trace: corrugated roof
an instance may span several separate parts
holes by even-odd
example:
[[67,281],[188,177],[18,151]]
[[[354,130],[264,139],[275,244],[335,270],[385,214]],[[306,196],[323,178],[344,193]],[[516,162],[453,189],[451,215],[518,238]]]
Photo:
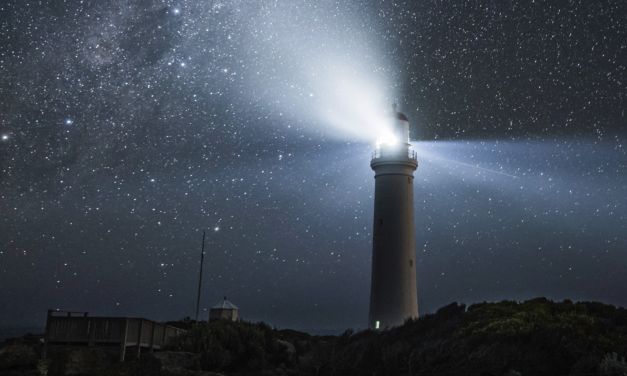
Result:
[[239,308],[227,300],[225,299],[213,307],[210,308],[212,309],[237,309]]

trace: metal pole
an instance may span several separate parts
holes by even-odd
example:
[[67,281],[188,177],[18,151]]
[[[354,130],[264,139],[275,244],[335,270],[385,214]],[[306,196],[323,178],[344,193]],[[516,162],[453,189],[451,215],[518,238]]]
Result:
[[198,321],[199,307],[201,293],[202,275],[204,256],[205,232],[207,230],[203,230],[203,239],[202,244],[201,259],[200,272],[199,283],[198,296],[197,303],[196,318],[195,322],[197,325]]

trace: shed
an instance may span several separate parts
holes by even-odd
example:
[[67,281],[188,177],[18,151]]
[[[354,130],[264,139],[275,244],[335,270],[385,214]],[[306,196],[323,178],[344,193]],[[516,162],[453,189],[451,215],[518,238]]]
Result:
[[119,347],[119,360],[124,362],[126,352],[129,347],[133,348],[134,356],[140,357],[142,347],[147,348],[151,353],[155,350],[162,350],[169,339],[180,335],[187,331],[164,324],[142,318],[112,317],[88,317],[88,312],[79,312],[85,314],[79,317],[72,316],[72,312],[64,311],[68,316],[58,316],[59,311],[49,310],[46,325],[44,345],[41,357],[45,360],[49,351],[69,346],[108,347]]
[[209,316],[210,320],[220,319],[224,319],[234,321],[238,320],[238,314],[239,308],[230,302],[224,296],[224,300],[219,303],[210,309],[210,314]]

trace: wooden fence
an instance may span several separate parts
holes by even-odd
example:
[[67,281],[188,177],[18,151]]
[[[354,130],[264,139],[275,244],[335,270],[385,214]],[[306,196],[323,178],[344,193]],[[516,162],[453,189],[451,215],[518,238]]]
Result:
[[143,318],[95,317],[88,317],[87,312],[81,317],[71,316],[72,312],[68,312],[66,316],[55,316],[53,311],[49,310],[47,318],[44,345],[42,356],[45,360],[49,347],[57,345],[100,346],[119,346],[120,356],[120,361],[124,361],[127,346],[136,348],[138,358],[142,347],[148,348],[152,353],[154,349],[160,350],[169,338],[178,336],[187,331]]

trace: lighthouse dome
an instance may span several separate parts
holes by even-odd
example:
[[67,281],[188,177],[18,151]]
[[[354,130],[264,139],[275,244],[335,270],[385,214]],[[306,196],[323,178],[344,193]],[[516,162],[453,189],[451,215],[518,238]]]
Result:
[[403,114],[399,112],[396,111],[397,105],[398,104],[394,103],[392,105],[392,112],[390,117],[393,118],[404,121],[409,122],[408,118]]

